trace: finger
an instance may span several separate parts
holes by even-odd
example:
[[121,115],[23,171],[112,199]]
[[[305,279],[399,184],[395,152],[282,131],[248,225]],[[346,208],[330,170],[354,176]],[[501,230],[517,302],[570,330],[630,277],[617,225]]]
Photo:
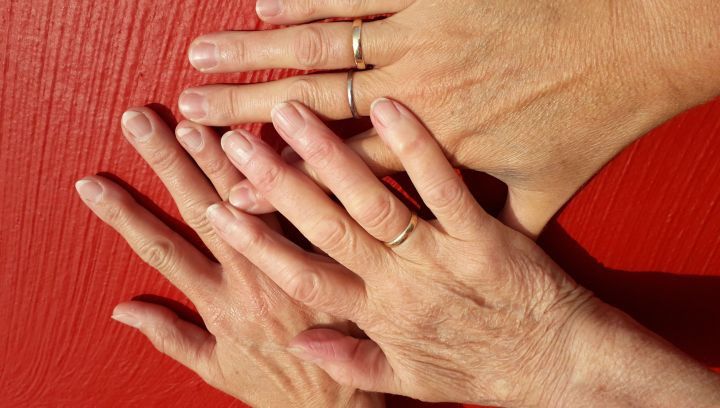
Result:
[[351,17],[395,13],[404,10],[415,0],[396,0],[392,1],[380,0],[346,1],[306,0],[258,0],[256,4],[256,11],[259,17],[265,21],[275,24],[294,24],[333,17]]
[[233,186],[241,182],[244,178],[232,164],[222,150],[219,137],[211,128],[188,121],[182,121],[177,127],[175,131],[177,138],[188,153],[194,160],[213,185],[218,194],[223,200],[227,200]]
[[[292,68],[304,70],[335,70],[355,67],[352,40],[353,26],[348,21],[334,23],[320,23],[297,26],[282,29],[261,31],[235,31],[221,32],[204,35],[196,39],[190,47],[189,58],[192,65],[201,72],[212,73],[246,71],[276,68]],[[367,64],[378,66],[385,66],[390,64],[406,51],[394,39],[397,35],[387,31],[387,22],[364,23],[362,35],[363,57]]]
[[[272,108],[279,103],[291,100],[299,101],[326,118],[335,120],[351,118],[352,114],[349,107],[347,91],[347,73],[328,73],[293,77],[267,83],[244,85],[212,85],[189,89],[183,92],[179,99],[179,109],[185,117],[195,122],[211,126],[227,126],[243,123],[270,122]],[[354,74],[354,97],[356,106],[360,115],[369,113],[369,106],[374,96],[387,92],[373,77],[375,73],[371,70]]]
[[218,204],[208,208],[208,217],[216,230],[231,246],[246,257],[269,277],[292,298],[310,307],[342,318],[353,319],[357,317],[357,312],[362,309],[365,302],[365,290],[362,280],[355,274],[338,264],[329,260],[322,262],[317,256],[312,256],[270,228],[260,220],[223,204]]
[[367,391],[398,394],[399,389],[398,384],[392,368],[380,347],[371,340],[363,340],[348,336],[332,329],[311,329],[300,334],[289,343],[289,351],[304,360],[315,363],[339,384]]
[[386,253],[381,245],[361,228],[314,183],[295,168],[282,161],[276,153],[261,140],[242,130],[229,132],[221,139],[223,148],[233,162],[263,196],[289,220],[308,240],[333,258],[352,270],[366,274],[373,270],[368,260],[381,261]]
[[192,229],[196,231],[205,244],[221,263],[230,262],[241,262],[238,257],[212,230],[205,216],[205,211],[210,205],[219,201],[218,195],[199,169],[177,142],[173,133],[162,119],[153,110],[146,108],[135,108],[125,112],[122,118],[123,132],[128,140],[158,176],[171,194],[183,218]]
[[208,300],[214,298],[214,291],[218,288],[220,273],[218,265],[210,261],[193,246],[141,206],[124,190],[114,183],[106,179],[96,176],[84,178],[76,183],[78,193],[88,207],[102,220],[118,232],[128,243],[136,254],[149,265],[156,269],[174,285],[189,297],[197,307],[201,307]]
[[184,365],[206,380],[210,377],[214,348],[216,343],[214,337],[205,330],[189,322],[182,320],[171,310],[162,306],[144,302],[132,301],[116,305],[111,318],[121,323],[139,330],[150,340],[157,350]]
[[[374,129],[370,130],[345,140],[349,148],[353,150],[378,178],[402,171],[402,166],[397,158],[377,134]],[[229,195],[229,202],[237,208],[252,214],[265,214],[276,211],[270,203],[259,194],[249,181],[243,180],[232,188]],[[281,155],[285,161],[296,167],[326,191],[329,191],[313,168],[305,162],[288,146]]]
[[377,239],[383,242],[391,241],[405,229],[411,218],[411,211],[392,194],[351,149],[346,145],[311,112],[307,108],[296,102],[289,102],[278,105],[273,111],[273,123],[280,135],[305,161],[318,175],[320,179],[337,197],[351,216],[368,232]]
[[433,213],[444,230],[452,236],[463,238],[475,236],[478,223],[483,222],[490,218],[474,199],[467,187],[452,167],[441,148],[424,127],[411,112],[397,102],[382,98],[376,101],[372,107],[372,121],[380,136],[399,158],[424,202]]

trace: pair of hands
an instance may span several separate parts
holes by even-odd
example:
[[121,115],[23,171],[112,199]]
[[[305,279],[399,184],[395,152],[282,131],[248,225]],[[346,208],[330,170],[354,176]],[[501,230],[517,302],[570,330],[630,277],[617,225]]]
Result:
[[[344,74],[320,74],[257,85],[200,87],[186,91],[180,98],[181,112],[198,123],[182,122],[175,132],[196,164],[176,145],[169,129],[146,109],[132,110],[123,120],[126,136],[169,187],[183,215],[220,262],[212,262],[131,200],[117,185],[96,176],[79,182],[78,190],[96,214],[120,232],[140,255],[188,295],[203,317],[210,333],[179,319],[166,309],[136,301],[118,306],[114,317],[139,328],[163,351],[196,371],[211,384],[254,405],[372,405],[381,403],[380,397],[357,389],[402,393],[429,400],[459,400],[514,405],[564,398],[596,379],[590,372],[568,376],[542,373],[546,364],[559,364],[550,373],[564,373],[585,365],[577,358],[588,345],[604,350],[593,338],[599,326],[624,319],[577,287],[528,240],[487,217],[468,197],[461,183],[439,191],[435,202],[448,201],[444,208],[433,207],[440,223],[423,223],[411,238],[424,244],[399,248],[403,253],[367,249],[403,229],[407,213],[378,189],[372,209],[347,206],[362,189],[342,189],[341,169],[327,170],[333,159],[354,157],[301,106],[293,103],[326,149],[311,153],[314,143],[297,144],[291,131],[283,135],[307,162],[297,165],[336,192],[357,222],[322,198],[318,189],[279,161],[259,140],[244,135],[256,154],[251,164],[233,162],[248,178],[247,182],[226,157],[208,126],[270,119],[273,106],[285,100],[300,100],[328,119],[349,117],[344,98]],[[440,7],[434,2],[360,2],[364,8],[311,0],[283,2],[287,8],[266,21],[290,24],[324,17],[399,12],[389,19],[365,24],[366,59],[377,68],[355,75],[359,112],[367,114],[374,98],[389,94],[417,111],[455,164],[487,171],[509,184],[511,194],[503,219],[532,236],[562,203],[616,151],[666,115],[697,100],[699,93],[641,110],[642,95],[665,95],[662,81],[637,75],[606,78],[608,71],[596,67],[606,47],[590,50],[576,39],[587,32],[618,45],[634,33],[621,22],[612,20],[601,7],[492,2],[479,9],[475,2],[459,1]],[[255,33],[217,33],[196,40],[190,50],[192,62],[206,72],[288,67],[328,69],[350,67],[349,23],[328,23]],[[301,217],[281,199],[289,191],[296,191],[293,206],[311,196],[323,203],[316,216],[333,216],[337,223],[317,224],[338,239],[313,241],[341,263],[302,253],[250,216],[225,206],[228,230],[212,231],[204,214],[207,207],[236,193],[249,213],[278,208],[312,239],[314,233],[305,216],[313,207],[305,208]],[[351,139],[347,144],[379,175],[402,169],[412,157],[386,147],[380,132]],[[426,146],[440,168],[450,168],[424,129],[398,104],[419,146]],[[288,344],[296,334],[312,326],[331,326],[335,330],[311,330],[292,341],[296,352],[317,362],[344,386],[339,386],[313,364],[303,364],[288,353]],[[437,210],[459,217],[463,210],[477,222],[462,234],[447,229]],[[253,259],[253,244],[286,252],[282,260]],[[357,321],[375,343],[353,339],[354,327],[332,315]],[[355,158],[356,182],[378,183]],[[260,271],[295,296],[330,315],[299,306]],[[414,173],[419,188],[440,174]],[[622,52],[607,61],[605,69],[628,61]],[[295,286],[311,277],[311,295]],[[374,375],[362,376],[357,367],[375,367]],[[349,302],[332,304],[333,289]],[[622,95],[612,104],[602,100],[607,94]],[[367,259],[376,260],[375,273],[367,270]],[[567,344],[566,350],[552,350],[552,344]],[[254,232],[252,241],[237,231]],[[444,273],[427,273],[428,264]],[[208,185],[197,165],[214,184]],[[227,136],[227,146],[240,135]],[[650,56],[632,62],[641,66]],[[270,172],[257,172],[263,164]]]

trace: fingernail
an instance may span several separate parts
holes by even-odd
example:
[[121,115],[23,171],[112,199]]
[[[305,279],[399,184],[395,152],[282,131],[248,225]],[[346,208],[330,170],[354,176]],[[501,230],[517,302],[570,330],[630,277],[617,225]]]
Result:
[[295,163],[301,160],[301,158],[290,146],[286,146],[281,152],[281,158],[287,163],[291,163],[289,164]]
[[271,115],[275,124],[278,126],[279,130],[289,137],[293,137],[296,133],[305,127],[305,120],[303,117],[294,105],[290,103],[281,103],[273,108]]
[[215,44],[207,42],[200,42],[200,43],[193,45],[190,50],[189,57],[193,66],[201,70],[210,69],[218,65],[217,52],[218,48]]
[[261,17],[273,17],[278,15],[282,12],[282,7],[281,0],[258,0],[256,4],[256,10],[257,14]]
[[310,353],[305,349],[298,347],[291,347],[287,349],[289,352],[302,360],[309,362],[316,363],[320,362],[321,359],[314,355]]
[[122,117],[122,123],[125,129],[136,139],[140,140],[145,138],[152,133],[152,126],[148,118],[143,113],[135,111],[126,111]]
[[203,140],[201,135],[199,131],[194,128],[190,127],[185,127],[176,129],[176,133],[181,143],[189,150],[193,152],[200,151],[203,145]]
[[385,98],[381,98],[376,100],[375,100],[371,106],[372,115],[379,121],[381,125],[388,126],[392,124],[400,118],[401,114],[396,105],[395,102]]
[[207,101],[204,95],[192,92],[190,92],[181,94],[179,101],[179,107],[184,116],[190,119],[203,119],[207,114]]
[[111,317],[112,319],[129,326],[135,328],[140,328],[141,323],[136,317],[126,313],[114,313]]
[[249,188],[245,187],[238,187],[231,190],[229,194],[229,201],[231,205],[242,210],[248,210],[252,209],[255,205],[256,201],[256,196]]
[[76,182],[75,187],[79,195],[84,201],[92,204],[96,204],[100,202],[103,193],[103,189],[101,185],[94,181],[90,180],[80,180]]
[[206,215],[211,224],[217,229],[222,232],[226,232],[230,230],[236,221],[235,217],[224,205],[220,204],[212,204],[207,210]]
[[249,161],[253,148],[252,144],[247,139],[247,137],[240,132],[236,131],[230,131],[223,136],[221,143],[223,150],[235,161],[242,166]]

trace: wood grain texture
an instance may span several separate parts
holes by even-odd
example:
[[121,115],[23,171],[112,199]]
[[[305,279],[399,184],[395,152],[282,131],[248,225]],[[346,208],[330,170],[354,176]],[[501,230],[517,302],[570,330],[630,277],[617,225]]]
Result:
[[[177,213],[163,186],[120,135],[119,118],[125,107],[154,103],[167,106],[177,118],[176,100],[182,88],[208,82],[258,82],[289,75],[286,71],[207,77],[192,70],[185,57],[188,44],[198,34],[223,29],[266,29],[254,16],[254,3],[246,0],[179,1],[175,0],[126,0],[110,2],[43,0],[0,0],[0,192],[0,407],[49,406],[99,407],[110,406],[243,406],[206,385],[198,377],[157,352],[141,335],[110,321],[113,305],[143,293],[183,300],[182,296],[134,255],[117,234],[94,218],[75,195],[73,182],[84,175],[106,171],[124,180],[177,219]],[[720,102],[714,102],[683,115],[632,146],[603,170],[553,221],[540,242],[580,281],[710,366],[720,367],[720,326],[714,318],[720,311],[720,161]]]

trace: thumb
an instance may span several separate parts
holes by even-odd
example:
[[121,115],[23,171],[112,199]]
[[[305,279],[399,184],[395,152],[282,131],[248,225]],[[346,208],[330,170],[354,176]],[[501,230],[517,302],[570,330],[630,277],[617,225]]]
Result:
[[501,222],[533,239],[536,239],[545,226],[554,215],[565,203],[573,195],[571,193],[522,190],[508,185],[508,194],[506,203],[501,213],[499,218]]
[[377,344],[371,340],[355,338],[331,329],[311,329],[300,334],[290,342],[289,351],[305,361],[311,362],[316,364],[338,383],[365,391],[398,394],[397,382],[393,371],[383,352]]

